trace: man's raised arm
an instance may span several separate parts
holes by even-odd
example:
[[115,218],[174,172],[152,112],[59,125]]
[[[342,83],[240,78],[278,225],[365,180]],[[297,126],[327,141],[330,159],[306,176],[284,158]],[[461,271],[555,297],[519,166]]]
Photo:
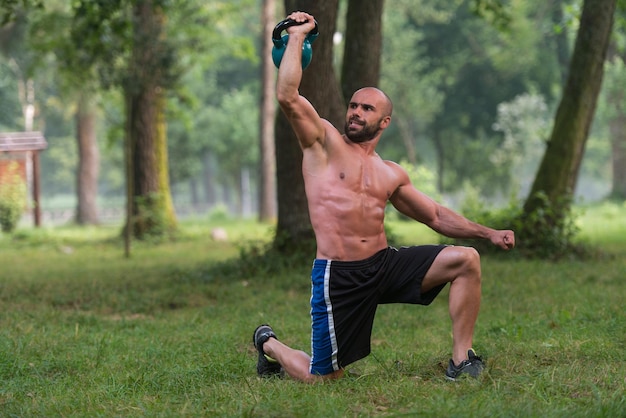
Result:
[[302,77],[302,47],[307,34],[315,28],[315,21],[313,16],[303,12],[295,12],[287,17],[301,24],[289,27],[287,31],[290,36],[279,68],[276,89],[277,99],[282,110],[288,119],[296,134],[302,148],[308,148],[318,142],[323,142],[325,130],[321,118],[308,100],[299,94],[299,87]]

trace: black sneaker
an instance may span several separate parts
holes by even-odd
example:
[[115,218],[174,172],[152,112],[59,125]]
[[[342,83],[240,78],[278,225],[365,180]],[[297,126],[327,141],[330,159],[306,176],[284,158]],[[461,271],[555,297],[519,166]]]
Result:
[[473,349],[469,349],[468,352],[468,360],[464,360],[457,366],[455,366],[453,361],[454,360],[450,359],[449,364],[447,370],[445,374],[446,378],[452,381],[456,380],[463,374],[476,378],[481,374],[485,367],[484,363],[481,358],[477,356]]
[[257,370],[258,376],[265,377],[278,376],[282,377],[283,373],[281,365],[275,360],[266,355],[263,350],[263,344],[272,337],[278,339],[270,326],[265,324],[256,328],[253,335],[253,343],[258,352]]

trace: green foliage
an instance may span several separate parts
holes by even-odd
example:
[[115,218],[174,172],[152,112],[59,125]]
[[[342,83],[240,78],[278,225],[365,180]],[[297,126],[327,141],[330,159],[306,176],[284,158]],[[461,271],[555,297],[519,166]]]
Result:
[[[381,155],[394,160],[408,157],[410,161],[427,164],[437,171],[444,192],[458,191],[466,179],[477,185],[487,194],[494,194],[507,189],[518,174],[508,165],[494,162],[490,156],[500,150],[504,139],[501,133],[493,129],[499,104],[513,101],[517,96],[528,94],[545,97],[549,107],[560,83],[558,63],[552,45],[552,34],[546,35],[545,27],[551,26],[551,3],[542,2],[462,0],[447,2],[424,0],[419,2],[399,0],[384,10],[384,56],[382,63],[381,87],[388,92],[394,101],[394,121],[381,145]],[[533,156],[527,156],[524,161],[531,161]],[[550,117],[545,111],[543,118]]]
[[9,164],[0,181],[0,229],[6,233],[12,233],[17,226],[26,206],[27,191],[26,184],[18,172],[19,165],[15,162]]
[[16,20],[18,14],[22,13],[23,11],[31,8],[36,9],[43,9],[43,0],[2,0],[2,7],[0,10],[0,26],[2,26]]
[[484,19],[488,21],[501,30],[507,30],[509,27],[513,19],[510,12],[501,0],[473,0],[471,7],[472,11]]
[[[234,2],[221,1],[208,3],[199,1],[174,2],[166,1],[154,3],[165,16],[165,34],[158,37],[160,44],[157,52],[161,54],[158,61],[160,65],[164,82],[163,87],[179,89],[182,76],[198,63],[211,64],[223,57],[235,56],[239,58],[254,59],[253,39],[236,30],[241,27],[233,24],[232,16],[249,13],[252,8],[250,0],[241,0]],[[71,56],[80,62],[80,68],[95,68],[104,86],[113,87],[133,81],[128,79],[127,66],[133,42],[132,11],[134,1],[124,0],[103,2],[81,1],[74,2],[71,35],[77,51]]]

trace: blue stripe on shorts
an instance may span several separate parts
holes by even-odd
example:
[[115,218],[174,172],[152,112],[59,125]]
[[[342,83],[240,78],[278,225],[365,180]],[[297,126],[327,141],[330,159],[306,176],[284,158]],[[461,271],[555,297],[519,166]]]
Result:
[[339,369],[337,358],[338,351],[334,325],[332,305],[330,300],[329,291],[329,285],[331,262],[330,260],[315,259],[311,275],[312,284],[311,305],[312,333],[311,344],[312,355],[310,369],[310,374],[325,375],[331,373]]

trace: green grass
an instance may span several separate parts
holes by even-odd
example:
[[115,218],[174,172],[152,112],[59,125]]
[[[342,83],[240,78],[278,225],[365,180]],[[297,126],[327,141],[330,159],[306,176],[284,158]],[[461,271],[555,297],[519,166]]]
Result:
[[[372,355],[352,366],[346,379],[317,385],[305,385],[289,380],[262,380],[255,377],[255,355],[250,336],[257,324],[270,321],[283,341],[309,352],[309,264],[269,276],[226,273],[215,264],[236,257],[244,241],[270,239],[272,227],[251,222],[226,222],[230,243],[213,242],[210,238],[211,223],[183,223],[181,236],[171,242],[159,244],[134,243],[131,258],[125,259],[118,227],[32,229],[19,231],[15,237],[0,237],[0,416],[127,416],[258,416],[331,417],[335,416],[530,417],[626,417],[626,324],[624,278],[626,270],[626,207],[609,204],[588,208],[580,221],[583,239],[605,250],[603,255],[594,260],[561,262],[527,261],[511,257],[483,257],[483,302],[475,339],[475,348],[487,361],[489,370],[479,381],[446,382],[442,375],[450,353],[451,338],[445,291],[429,308],[401,305],[381,306],[375,323]],[[438,238],[420,225],[394,224],[394,233],[405,243],[431,242]]]

